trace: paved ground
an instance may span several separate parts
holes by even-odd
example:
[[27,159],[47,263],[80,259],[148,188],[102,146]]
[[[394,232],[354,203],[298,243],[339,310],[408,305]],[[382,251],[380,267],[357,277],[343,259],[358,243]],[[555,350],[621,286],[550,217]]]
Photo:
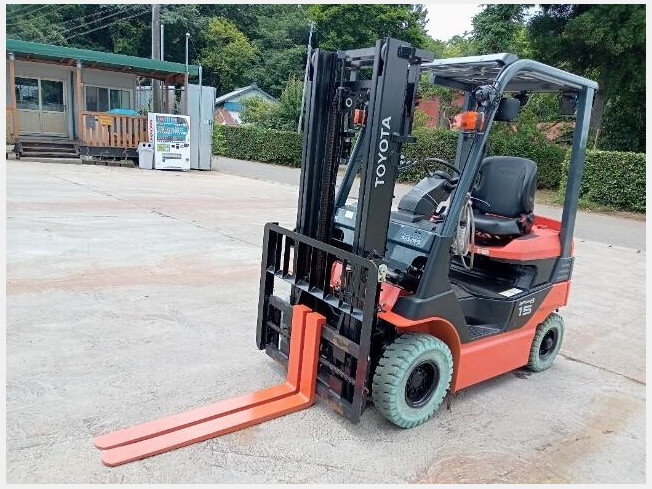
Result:
[[[273,219],[289,226],[295,218],[296,187],[215,172],[182,174],[75,165],[45,164],[8,161],[7,166],[7,473],[8,482],[405,482],[645,482],[645,251],[583,239],[576,244],[577,259],[570,305],[563,313],[568,327],[562,354],[550,371],[531,375],[519,370],[461,392],[454,400],[451,411],[440,411],[430,422],[411,430],[400,430],[385,422],[372,407],[354,427],[322,403],[308,410],[239,432],[118,468],[104,468],[91,440],[98,434],[277,383],[284,376],[280,368],[254,346],[258,276],[263,223]],[[639,222],[620,223],[632,236],[639,232]]]

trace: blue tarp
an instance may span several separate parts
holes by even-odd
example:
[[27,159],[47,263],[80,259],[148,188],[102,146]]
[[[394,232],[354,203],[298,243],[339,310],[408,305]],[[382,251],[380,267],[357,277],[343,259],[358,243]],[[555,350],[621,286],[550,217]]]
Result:
[[139,113],[133,110],[129,109],[112,109],[107,112],[107,113],[123,115],[137,116],[141,115]]

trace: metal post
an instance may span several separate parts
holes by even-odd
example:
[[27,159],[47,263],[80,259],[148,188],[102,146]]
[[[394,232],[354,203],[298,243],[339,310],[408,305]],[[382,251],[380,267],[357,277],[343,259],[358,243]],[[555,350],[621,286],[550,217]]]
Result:
[[15,74],[15,57],[14,53],[9,53],[9,81],[10,97],[12,108],[12,142],[14,142],[18,139],[19,135],[19,123],[17,115],[17,99],[16,95]]
[[190,33],[187,32],[185,38],[185,71],[184,82],[183,105],[183,112],[185,115],[189,115],[188,97],[189,83],[189,57],[188,44],[190,36]]
[[82,70],[82,63],[78,59],[76,63],[75,80],[75,95],[77,119],[77,123],[76,127],[77,131],[77,139],[81,141],[85,141],[84,132],[84,124],[82,112],[83,110],[83,93]]
[[[151,34],[152,38],[152,59],[156,60],[160,59],[161,51],[160,43],[161,39],[159,34],[160,28],[160,5],[154,4],[152,7]],[[161,112],[161,82],[155,79],[151,79],[152,99],[152,108],[154,112]]]
[[314,22],[311,22],[310,27],[310,31],[307,49],[307,56],[305,69],[304,76],[302,96],[300,113],[299,124],[298,122],[297,132],[301,132],[302,125],[303,119],[303,114],[305,101],[306,87],[310,58],[312,48],[311,43],[314,26]]
[[584,88],[578,97],[577,119],[573,137],[573,142],[562,217],[562,223],[560,232],[561,250],[561,256],[565,258],[571,256],[572,242],[574,231],[582,174],[586,156],[586,150],[594,92],[594,88]]
[[[199,87],[198,108],[198,113],[200,118],[199,123],[197,126],[199,129],[198,140],[197,145],[198,143],[197,153],[198,151],[198,169],[200,169],[201,157],[202,134],[201,125],[203,123],[202,118],[202,94],[203,90],[202,85],[202,67],[203,66],[199,65],[198,70],[198,83]],[[213,166],[212,160],[213,160],[211,153],[209,165],[209,169],[212,170]],[[189,115],[189,109],[187,113]]]

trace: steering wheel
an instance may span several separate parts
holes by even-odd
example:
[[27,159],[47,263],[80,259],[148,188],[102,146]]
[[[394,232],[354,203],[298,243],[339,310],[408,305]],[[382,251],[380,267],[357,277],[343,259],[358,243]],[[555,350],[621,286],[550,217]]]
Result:
[[[460,170],[456,166],[452,164],[447,161],[440,158],[426,158],[424,161],[427,163],[433,162],[441,165],[453,171],[458,178],[460,175]],[[426,164],[426,171],[430,177],[437,176],[443,178],[452,184],[455,183],[456,178],[451,176],[447,173],[443,171],[437,171],[431,172]]]

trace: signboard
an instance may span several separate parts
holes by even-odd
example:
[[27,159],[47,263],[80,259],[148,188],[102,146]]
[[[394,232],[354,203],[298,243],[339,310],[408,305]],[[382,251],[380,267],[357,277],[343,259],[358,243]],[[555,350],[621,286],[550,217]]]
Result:
[[148,128],[151,142],[154,148],[154,169],[161,169],[190,170],[190,120],[189,116],[169,114],[148,113]]
[[114,120],[112,116],[110,115],[99,115],[98,117],[99,121],[99,125],[102,126],[112,125]]

